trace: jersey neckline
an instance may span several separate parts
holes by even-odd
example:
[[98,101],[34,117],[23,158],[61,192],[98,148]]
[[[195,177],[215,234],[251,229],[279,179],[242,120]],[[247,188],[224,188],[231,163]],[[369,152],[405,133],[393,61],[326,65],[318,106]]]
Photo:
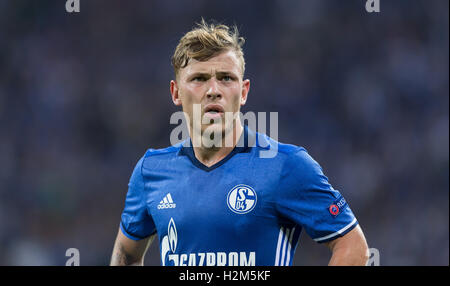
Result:
[[253,144],[255,137],[252,131],[248,129],[247,125],[243,125],[243,132],[240,137],[236,145],[232,151],[224,158],[218,162],[208,167],[198,160],[195,156],[194,149],[193,150],[191,139],[185,141],[180,150],[179,155],[183,155],[188,157],[192,161],[193,165],[202,170],[209,172],[223,165],[235,155],[239,153],[246,153],[250,152],[251,147]]

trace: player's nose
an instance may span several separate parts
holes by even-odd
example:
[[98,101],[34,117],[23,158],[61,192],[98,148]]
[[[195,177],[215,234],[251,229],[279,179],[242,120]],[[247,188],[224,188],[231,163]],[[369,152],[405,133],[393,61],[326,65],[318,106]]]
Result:
[[213,100],[217,98],[221,98],[222,96],[222,94],[219,87],[219,83],[218,83],[216,78],[214,77],[208,81],[208,89],[206,95],[208,99],[212,99]]

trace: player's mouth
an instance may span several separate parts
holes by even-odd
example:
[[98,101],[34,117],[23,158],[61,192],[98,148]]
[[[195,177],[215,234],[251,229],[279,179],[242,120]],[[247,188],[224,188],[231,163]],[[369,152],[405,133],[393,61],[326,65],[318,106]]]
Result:
[[212,119],[220,117],[224,114],[224,109],[221,105],[215,104],[208,104],[204,109],[204,115]]

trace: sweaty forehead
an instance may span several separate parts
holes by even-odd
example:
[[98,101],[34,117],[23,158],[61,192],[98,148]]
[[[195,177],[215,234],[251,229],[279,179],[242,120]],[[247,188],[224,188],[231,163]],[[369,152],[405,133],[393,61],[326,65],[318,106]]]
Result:
[[181,73],[187,75],[194,73],[209,73],[226,72],[230,72],[238,74],[242,74],[240,61],[237,56],[235,52],[230,50],[219,54],[211,58],[206,61],[200,61],[193,59],[191,59],[186,67],[181,70]]

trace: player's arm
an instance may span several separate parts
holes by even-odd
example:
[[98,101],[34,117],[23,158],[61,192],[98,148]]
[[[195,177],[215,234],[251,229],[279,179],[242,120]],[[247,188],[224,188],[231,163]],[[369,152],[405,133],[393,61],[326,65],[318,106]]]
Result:
[[115,242],[111,259],[110,264],[112,266],[143,266],[144,257],[147,250],[150,245],[154,239],[157,233],[141,240],[133,240],[127,237],[122,233],[120,228]]
[[358,224],[355,228],[343,236],[336,239],[325,244],[332,250],[332,256],[329,262],[328,266],[365,266],[369,257],[368,246],[364,235],[359,225]]

